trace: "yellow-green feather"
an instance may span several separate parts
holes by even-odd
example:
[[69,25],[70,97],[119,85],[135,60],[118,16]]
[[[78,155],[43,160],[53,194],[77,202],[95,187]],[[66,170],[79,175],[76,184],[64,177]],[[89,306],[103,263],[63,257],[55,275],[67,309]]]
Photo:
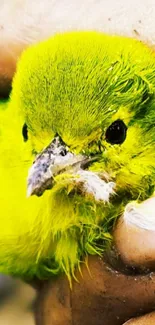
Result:
[[[80,263],[87,254],[101,254],[109,244],[111,239],[110,232],[113,222],[122,212],[125,205],[129,200],[144,199],[150,196],[154,189],[155,179],[155,133],[154,129],[155,59],[154,52],[145,45],[135,40],[93,32],[76,32],[57,35],[50,39],[26,50],[18,64],[18,68],[13,83],[13,89],[7,109],[0,109],[0,148],[1,152],[0,169],[0,202],[1,206],[0,219],[0,271],[29,278],[36,276],[42,278],[65,272],[69,278],[74,274],[75,267],[80,267]],[[95,201],[93,197],[79,195],[75,185],[71,183],[67,174],[59,176],[55,179],[55,185],[52,190],[46,192],[40,197],[26,198],[26,181],[28,172],[36,153],[40,151],[50,143],[57,132],[72,152],[91,155],[98,154],[99,160],[93,163],[89,169],[109,174],[116,183],[117,196],[112,199],[109,204]],[[108,126],[118,118],[123,120],[128,128],[126,141],[121,145],[111,145],[105,142],[105,132]],[[22,141],[22,126],[26,122],[28,126],[29,138],[27,142]],[[99,151],[99,141],[103,151]]]

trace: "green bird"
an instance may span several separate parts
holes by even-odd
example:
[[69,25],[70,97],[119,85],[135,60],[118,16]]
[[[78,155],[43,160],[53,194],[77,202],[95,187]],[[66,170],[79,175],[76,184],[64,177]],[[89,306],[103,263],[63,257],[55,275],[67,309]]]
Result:
[[155,181],[155,55],[152,49],[139,41],[117,36],[111,36],[95,32],[71,32],[57,35],[26,50],[19,61],[13,82],[10,100],[0,112],[0,150],[1,154],[0,165],[0,203],[1,207],[0,222],[0,272],[28,279],[35,277],[42,279],[65,273],[70,281],[75,275],[75,269],[80,267],[82,263],[87,263],[87,255],[102,255],[112,242],[111,230],[116,220],[125,210],[128,203],[144,201],[154,193]]

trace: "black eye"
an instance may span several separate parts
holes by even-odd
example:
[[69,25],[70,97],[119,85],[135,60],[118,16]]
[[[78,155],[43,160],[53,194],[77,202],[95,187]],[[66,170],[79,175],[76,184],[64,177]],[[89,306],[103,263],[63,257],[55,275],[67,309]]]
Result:
[[112,144],[122,144],[125,140],[126,136],[127,128],[123,121],[119,119],[118,119],[110,125],[106,131],[105,135],[106,141]]
[[23,138],[25,142],[28,140],[28,128],[26,122],[23,126],[22,131]]

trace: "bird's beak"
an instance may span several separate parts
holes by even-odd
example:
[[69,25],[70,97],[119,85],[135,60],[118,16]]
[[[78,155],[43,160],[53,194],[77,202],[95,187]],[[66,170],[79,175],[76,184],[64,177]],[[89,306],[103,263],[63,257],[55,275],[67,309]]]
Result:
[[58,135],[50,144],[50,145],[43,150],[36,158],[33,164],[29,170],[27,184],[27,196],[36,195],[41,196],[45,190],[52,188],[54,181],[54,177],[63,172],[68,171],[79,170],[82,165],[86,164],[89,159],[81,155],[76,155],[68,151],[67,147],[65,145],[62,141]]

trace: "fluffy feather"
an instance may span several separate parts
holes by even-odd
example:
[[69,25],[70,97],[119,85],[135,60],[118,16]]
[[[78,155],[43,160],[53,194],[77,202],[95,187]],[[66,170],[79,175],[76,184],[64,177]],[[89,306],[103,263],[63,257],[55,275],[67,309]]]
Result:
[[[0,175],[1,184],[0,197],[1,206],[0,225],[0,271],[28,278],[37,277],[42,278],[65,272],[69,278],[74,274],[75,267],[79,266],[87,254],[102,254],[103,250],[107,248],[111,241],[110,230],[115,220],[122,212],[126,204],[131,200],[143,200],[149,197],[154,191],[155,177],[155,136],[154,127],[155,83],[154,79],[155,67],[155,57],[153,51],[140,42],[130,39],[106,35],[94,32],[78,32],[59,35],[30,48],[22,56],[13,83],[13,89],[7,110],[1,110],[0,138],[1,148]],[[28,171],[37,153],[41,152],[52,140],[58,133],[71,152],[97,158],[97,162],[93,162],[87,169],[93,172],[106,175],[116,184],[115,195],[111,197],[109,202],[98,201],[91,195],[80,192],[78,187],[69,175],[64,173],[55,177],[55,183],[52,189],[44,192],[43,196],[26,198],[26,182]],[[105,133],[110,124],[120,118],[127,126],[127,136],[122,145],[112,145],[106,142]],[[22,127],[25,122],[28,127],[28,141],[24,142],[22,136]]]

